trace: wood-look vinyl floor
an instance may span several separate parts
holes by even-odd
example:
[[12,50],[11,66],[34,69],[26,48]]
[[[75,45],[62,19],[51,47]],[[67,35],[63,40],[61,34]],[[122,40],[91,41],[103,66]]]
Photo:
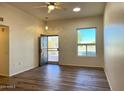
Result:
[[50,65],[47,65],[30,70],[19,74],[9,78],[1,77],[0,78],[0,85],[4,84],[2,83],[8,84],[15,85],[15,88],[4,88],[0,90],[13,91],[35,91],[33,90],[38,91],[109,91],[110,89],[104,72],[103,69],[90,68],[84,67],[80,67],[64,66],[54,65],[48,64]]

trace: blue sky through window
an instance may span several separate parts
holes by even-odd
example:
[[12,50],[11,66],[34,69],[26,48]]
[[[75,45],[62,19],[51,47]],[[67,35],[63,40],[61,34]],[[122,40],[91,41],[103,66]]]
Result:
[[95,43],[96,41],[96,28],[87,28],[85,29],[84,27],[83,29],[79,29],[78,32],[78,44],[84,44],[91,43]]

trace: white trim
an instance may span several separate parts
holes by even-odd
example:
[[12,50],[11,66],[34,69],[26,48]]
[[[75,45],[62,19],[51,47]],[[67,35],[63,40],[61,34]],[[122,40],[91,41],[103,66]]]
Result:
[[104,70],[105,74],[109,85],[111,91],[113,91],[110,81],[110,80],[107,73],[105,69]]
[[99,68],[103,68],[104,70],[104,67],[102,66],[92,66],[84,65],[80,65],[68,64],[59,63],[59,65],[72,66],[82,67],[86,67]]
[[28,71],[32,69],[39,67],[37,66],[33,66],[35,67],[31,67],[26,69],[25,70],[16,72],[9,75],[9,77],[11,77],[18,74],[22,73],[26,71]]

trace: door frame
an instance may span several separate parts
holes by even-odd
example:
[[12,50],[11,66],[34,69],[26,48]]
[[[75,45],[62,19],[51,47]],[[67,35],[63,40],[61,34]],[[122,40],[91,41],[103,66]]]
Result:
[[[39,65],[40,67],[41,57],[41,42],[40,38],[43,36],[48,36],[46,37],[53,36],[58,36],[58,46],[60,46],[60,44],[59,35],[51,35],[41,34],[39,38],[39,51],[38,49],[39,53]],[[58,62],[49,62],[48,59],[48,55],[47,58],[48,64],[59,64],[59,59]],[[60,52],[60,49],[58,47],[58,52]],[[47,50],[47,56],[48,54],[48,48]],[[60,54],[58,56],[60,59]],[[48,47],[48,42],[47,45]],[[47,38],[47,40],[48,40],[48,39]]]

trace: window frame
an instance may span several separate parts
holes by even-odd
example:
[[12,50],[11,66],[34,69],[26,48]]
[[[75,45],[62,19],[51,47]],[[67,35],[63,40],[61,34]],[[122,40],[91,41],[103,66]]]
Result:
[[[76,40],[77,48],[76,53],[78,57],[97,57],[97,27],[85,27],[87,28],[83,27],[85,28],[76,28],[76,34],[77,42]],[[96,40],[95,44],[78,44],[78,30],[83,29],[91,29],[94,28],[96,29],[95,33],[96,37],[95,35],[95,42]],[[94,56],[87,55],[87,46],[90,45],[95,45],[96,53],[96,55]],[[86,55],[80,56],[82,55],[78,55],[78,46],[79,46],[83,45],[81,46],[86,45]]]

